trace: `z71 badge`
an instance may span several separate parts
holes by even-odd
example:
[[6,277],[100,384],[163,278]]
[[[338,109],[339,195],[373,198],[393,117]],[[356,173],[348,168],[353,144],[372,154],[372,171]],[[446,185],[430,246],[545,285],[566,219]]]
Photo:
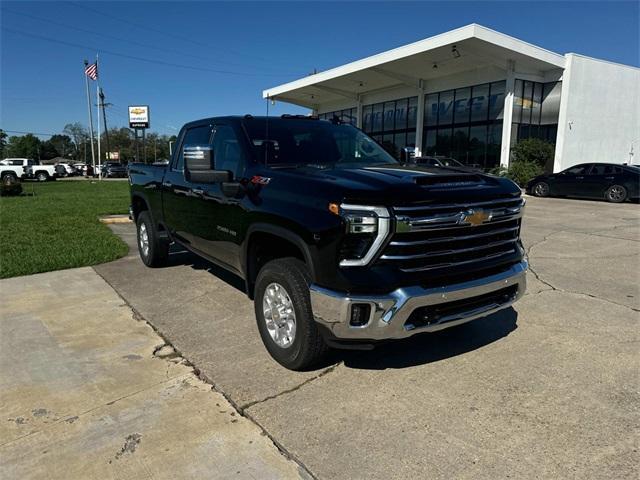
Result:
[[259,185],[266,185],[270,183],[271,179],[270,177],[256,176],[251,177],[251,183]]

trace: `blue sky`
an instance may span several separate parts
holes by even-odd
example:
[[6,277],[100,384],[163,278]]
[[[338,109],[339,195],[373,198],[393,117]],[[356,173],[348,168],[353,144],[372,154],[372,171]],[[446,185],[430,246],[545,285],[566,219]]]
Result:
[[[100,80],[109,102],[108,121],[113,126],[125,125],[127,104],[150,104],[152,130],[172,134],[188,120],[222,114],[264,114],[266,106],[260,95],[263,89],[302,77],[315,69],[322,70],[474,22],[560,53],[573,52],[640,67],[639,2],[401,2],[286,2],[227,2],[1,2],[0,129],[57,134],[69,122],[88,123],[82,60],[100,54]],[[305,111],[279,103],[270,112],[277,114]],[[202,70],[177,67],[171,64],[191,66]]]

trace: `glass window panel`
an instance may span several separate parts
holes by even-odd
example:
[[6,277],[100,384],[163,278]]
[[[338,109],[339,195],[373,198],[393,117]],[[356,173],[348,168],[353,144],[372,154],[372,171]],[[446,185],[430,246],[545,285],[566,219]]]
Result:
[[417,111],[418,97],[412,97],[408,99],[407,122],[407,128],[411,129],[415,129],[417,125]]
[[439,155],[450,155],[451,150],[452,132],[451,127],[447,128],[442,128],[437,130],[436,144],[434,151]]
[[372,131],[372,105],[368,105],[363,107],[363,131],[367,133],[368,133]]
[[469,104],[471,89],[467,87],[455,90],[454,111],[454,123],[458,124],[465,123],[469,123],[469,117],[470,111]]
[[488,116],[489,100],[489,83],[484,85],[474,86],[472,90],[470,105],[471,107],[471,122],[482,121],[486,121]]
[[398,154],[397,149],[394,143],[394,135],[392,134],[385,134],[382,138],[382,145],[385,150],[396,158],[398,158]]
[[498,82],[492,83],[490,87],[489,102],[489,119],[491,120],[502,119],[504,107],[505,91],[506,82],[502,81],[503,82]]
[[557,124],[559,113],[562,82],[553,82],[544,84],[541,117],[540,123],[544,125],[553,124]]
[[468,143],[469,127],[459,127],[454,129],[453,138],[452,157],[468,165]]
[[416,136],[416,132],[414,131],[408,131],[406,135],[406,146],[413,147],[415,147]]
[[426,95],[425,102],[425,121],[424,119],[425,126],[437,126],[438,111],[438,107],[439,103],[438,100],[439,96],[436,92],[435,94]]
[[532,103],[532,108],[531,123],[537,125],[540,123],[540,117],[542,97],[543,83],[534,83]]
[[395,129],[398,130],[402,129],[406,129],[407,121],[407,109],[408,99],[404,99],[395,101]]
[[488,125],[487,144],[486,152],[485,169],[489,170],[498,166],[500,161],[500,156],[503,122],[497,122],[492,124]]
[[383,131],[393,131],[395,123],[394,121],[395,113],[395,102],[384,102],[384,110]]
[[522,110],[521,123],[527,124],[531,124],[532,101],[533,91],[533,82],[525,81],[523,85],[523,93],[521,101],[522,106]]
[[435,154],[436,142],[437,134],[437,130],[431,129],[426,131],[423,143],[423,154],[431,155]]
[[438,125],[444,125],[451,124],[453,120],[453,113],[454,91],[450,90],[445,92],[440,93],[439,101],[438,114]]
[[523,85],[523,80],[516,80],[515,83],[514,99],[513,112],[513,122],[520,123],[521,119],[523,97],[522,99]]
[[487,132],[487,125],[481,125],[479,126],[471,126],[469,132],[469,145],[468,149],[469,155],[469,164],[477,167],[484,168],[486,163],[485,159]]
[[377,132],[382,130],[383,103],[373,104],[373,121],[372,125],[373,125],[372,131]]

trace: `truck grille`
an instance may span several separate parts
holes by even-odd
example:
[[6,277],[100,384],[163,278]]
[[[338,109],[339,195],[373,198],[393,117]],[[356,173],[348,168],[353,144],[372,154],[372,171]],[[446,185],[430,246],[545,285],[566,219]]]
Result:
[[380,257],[380,261],[393,263],[403,272],[419,272],[468,266],[470,271],[486,262],[517,253],[520,226],[524,205],[524,199],[517,197],[497,199],[479,202],[418,205],[392,207],[396,218],[396,227],[395,232]]

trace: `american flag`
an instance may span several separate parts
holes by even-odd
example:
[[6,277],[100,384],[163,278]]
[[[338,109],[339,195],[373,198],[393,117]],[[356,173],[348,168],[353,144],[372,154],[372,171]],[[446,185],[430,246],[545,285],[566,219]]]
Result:
[[91,79],[95,81],[98,77],[98,69],[97,62],[95,62],[95,63],[87,65],[85,68],[85,74]]

